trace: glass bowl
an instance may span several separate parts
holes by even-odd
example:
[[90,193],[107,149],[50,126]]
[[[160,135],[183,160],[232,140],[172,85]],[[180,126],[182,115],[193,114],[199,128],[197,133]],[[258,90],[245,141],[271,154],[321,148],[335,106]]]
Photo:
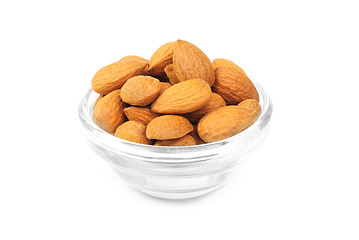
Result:
[[92,150],[105,160],[120,178],[136,189],[144,193],[155,197],[167,199],[186,199],[200,196],[210,192],[224,185],[238,165],[254,153],[265,139],[268,132],[268,124],[270,120],[272,112],[272,105],[269,97],[258,83],[254,83],[260,97],[260,103],[262,110],[260,116],[254,124],[242,132],[230,138],[216,142],[193,146],[173,147],[144,145],[123,140],[105,132],[96,125],[92,119],[92,112],[94,103],[99,95],[90,89],[82,99],[79,108],[79,116],[84,128],[85,135]]

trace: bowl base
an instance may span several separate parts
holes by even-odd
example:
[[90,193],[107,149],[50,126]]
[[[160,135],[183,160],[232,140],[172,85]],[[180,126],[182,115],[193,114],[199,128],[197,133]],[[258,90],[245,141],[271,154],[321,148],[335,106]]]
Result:
[[210,193],[218,189],[224,185],[226,184],[224,183],[217,185],[199,189],[192,189],[191,191],[181,192],[177,192],[171,191],[167,192],[161,191],[156,191],[145,189],[140,189],[133,186],[132,187],[136,190],[144,194],[148,195],[152,197],[169,200],[182,200],[196,198]]
[[118,177],[126,182],[130,186],[143,193],[157,198],[177,200],[195,198],[209,193],[223,186],[229,179],[234,171],[238,167],[232,167],[230,170],[221,172],[215,172],[205,175],[197,175],[186,177],[167,177],[136,173],[129,172],[124,169],[114,165],[111,165],[112,169]]

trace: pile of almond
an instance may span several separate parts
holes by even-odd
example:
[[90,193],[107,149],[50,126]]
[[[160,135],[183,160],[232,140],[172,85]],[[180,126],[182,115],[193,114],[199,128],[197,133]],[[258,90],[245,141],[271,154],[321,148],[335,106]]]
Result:
[[127,56],[116,62],[102,68],[95,74],[92,80],[92,89],[100,95],[94,105],[93,114],[93,119],[96,124],[105,131],[122,139],[138,143],[159,146],[181,146],[201,144],[222,140],[235,135],[246,129],[256,121],[260,113],[259,97],[256,88],[243,70],[231,61],[224,59],[215,59],[212,63],[206,55],[196,46],[186,41],[179,40],[165,44],[158,49],[149,60],[136,56]]

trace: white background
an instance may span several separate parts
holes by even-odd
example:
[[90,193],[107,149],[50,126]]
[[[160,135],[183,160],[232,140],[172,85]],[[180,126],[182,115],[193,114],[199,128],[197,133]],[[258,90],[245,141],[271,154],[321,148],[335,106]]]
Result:
[[[0,139],[0,239],[87,239],[276,239],[359,239],[359,162],[358,145],[359,19],[357,1],[193,1],[36,1],[1,1],[0,6],[0,82]],[[233,60],[245,70],[251,79],[260,83],[272,98],[274,110],[269,137],[257,154],[245,163],[240,173],[226,186],[212,194],[197,199],[179,202],[159,200],[138,193],[116,178],[102,159],[96,156],[85,143],[77,113],[79,101],[89,87],[92,76],[99,68],[132,53],[147,58],[163,43],[183,38],[197,45],[212,59],[221,57]]]

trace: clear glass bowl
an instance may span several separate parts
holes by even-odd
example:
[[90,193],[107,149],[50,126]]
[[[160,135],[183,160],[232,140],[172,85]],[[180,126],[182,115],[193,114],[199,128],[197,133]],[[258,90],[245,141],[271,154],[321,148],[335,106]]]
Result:
[[116,174],[131,186],[140,191],[155,197],[167,199],[183,199],[197,197],[210,192],[224,185],[238,165],[258,149],[259,145],[264,141],[268,132],[268,124],[270,120],[272,112],[272,105],[269,97],[259,84],[254,83],[259,93],[262,111],[258,119],[254,124],[244,131],[230,138],[220,141],[201,145],[177,147],[153,146],[139,144],[120,139],[100,129],[92,120],[92,112],[94,103],[99,95],[90,89],[83,98],[79,107],[79,116],[84,128],[85,135],[93,151],[107,161]]

